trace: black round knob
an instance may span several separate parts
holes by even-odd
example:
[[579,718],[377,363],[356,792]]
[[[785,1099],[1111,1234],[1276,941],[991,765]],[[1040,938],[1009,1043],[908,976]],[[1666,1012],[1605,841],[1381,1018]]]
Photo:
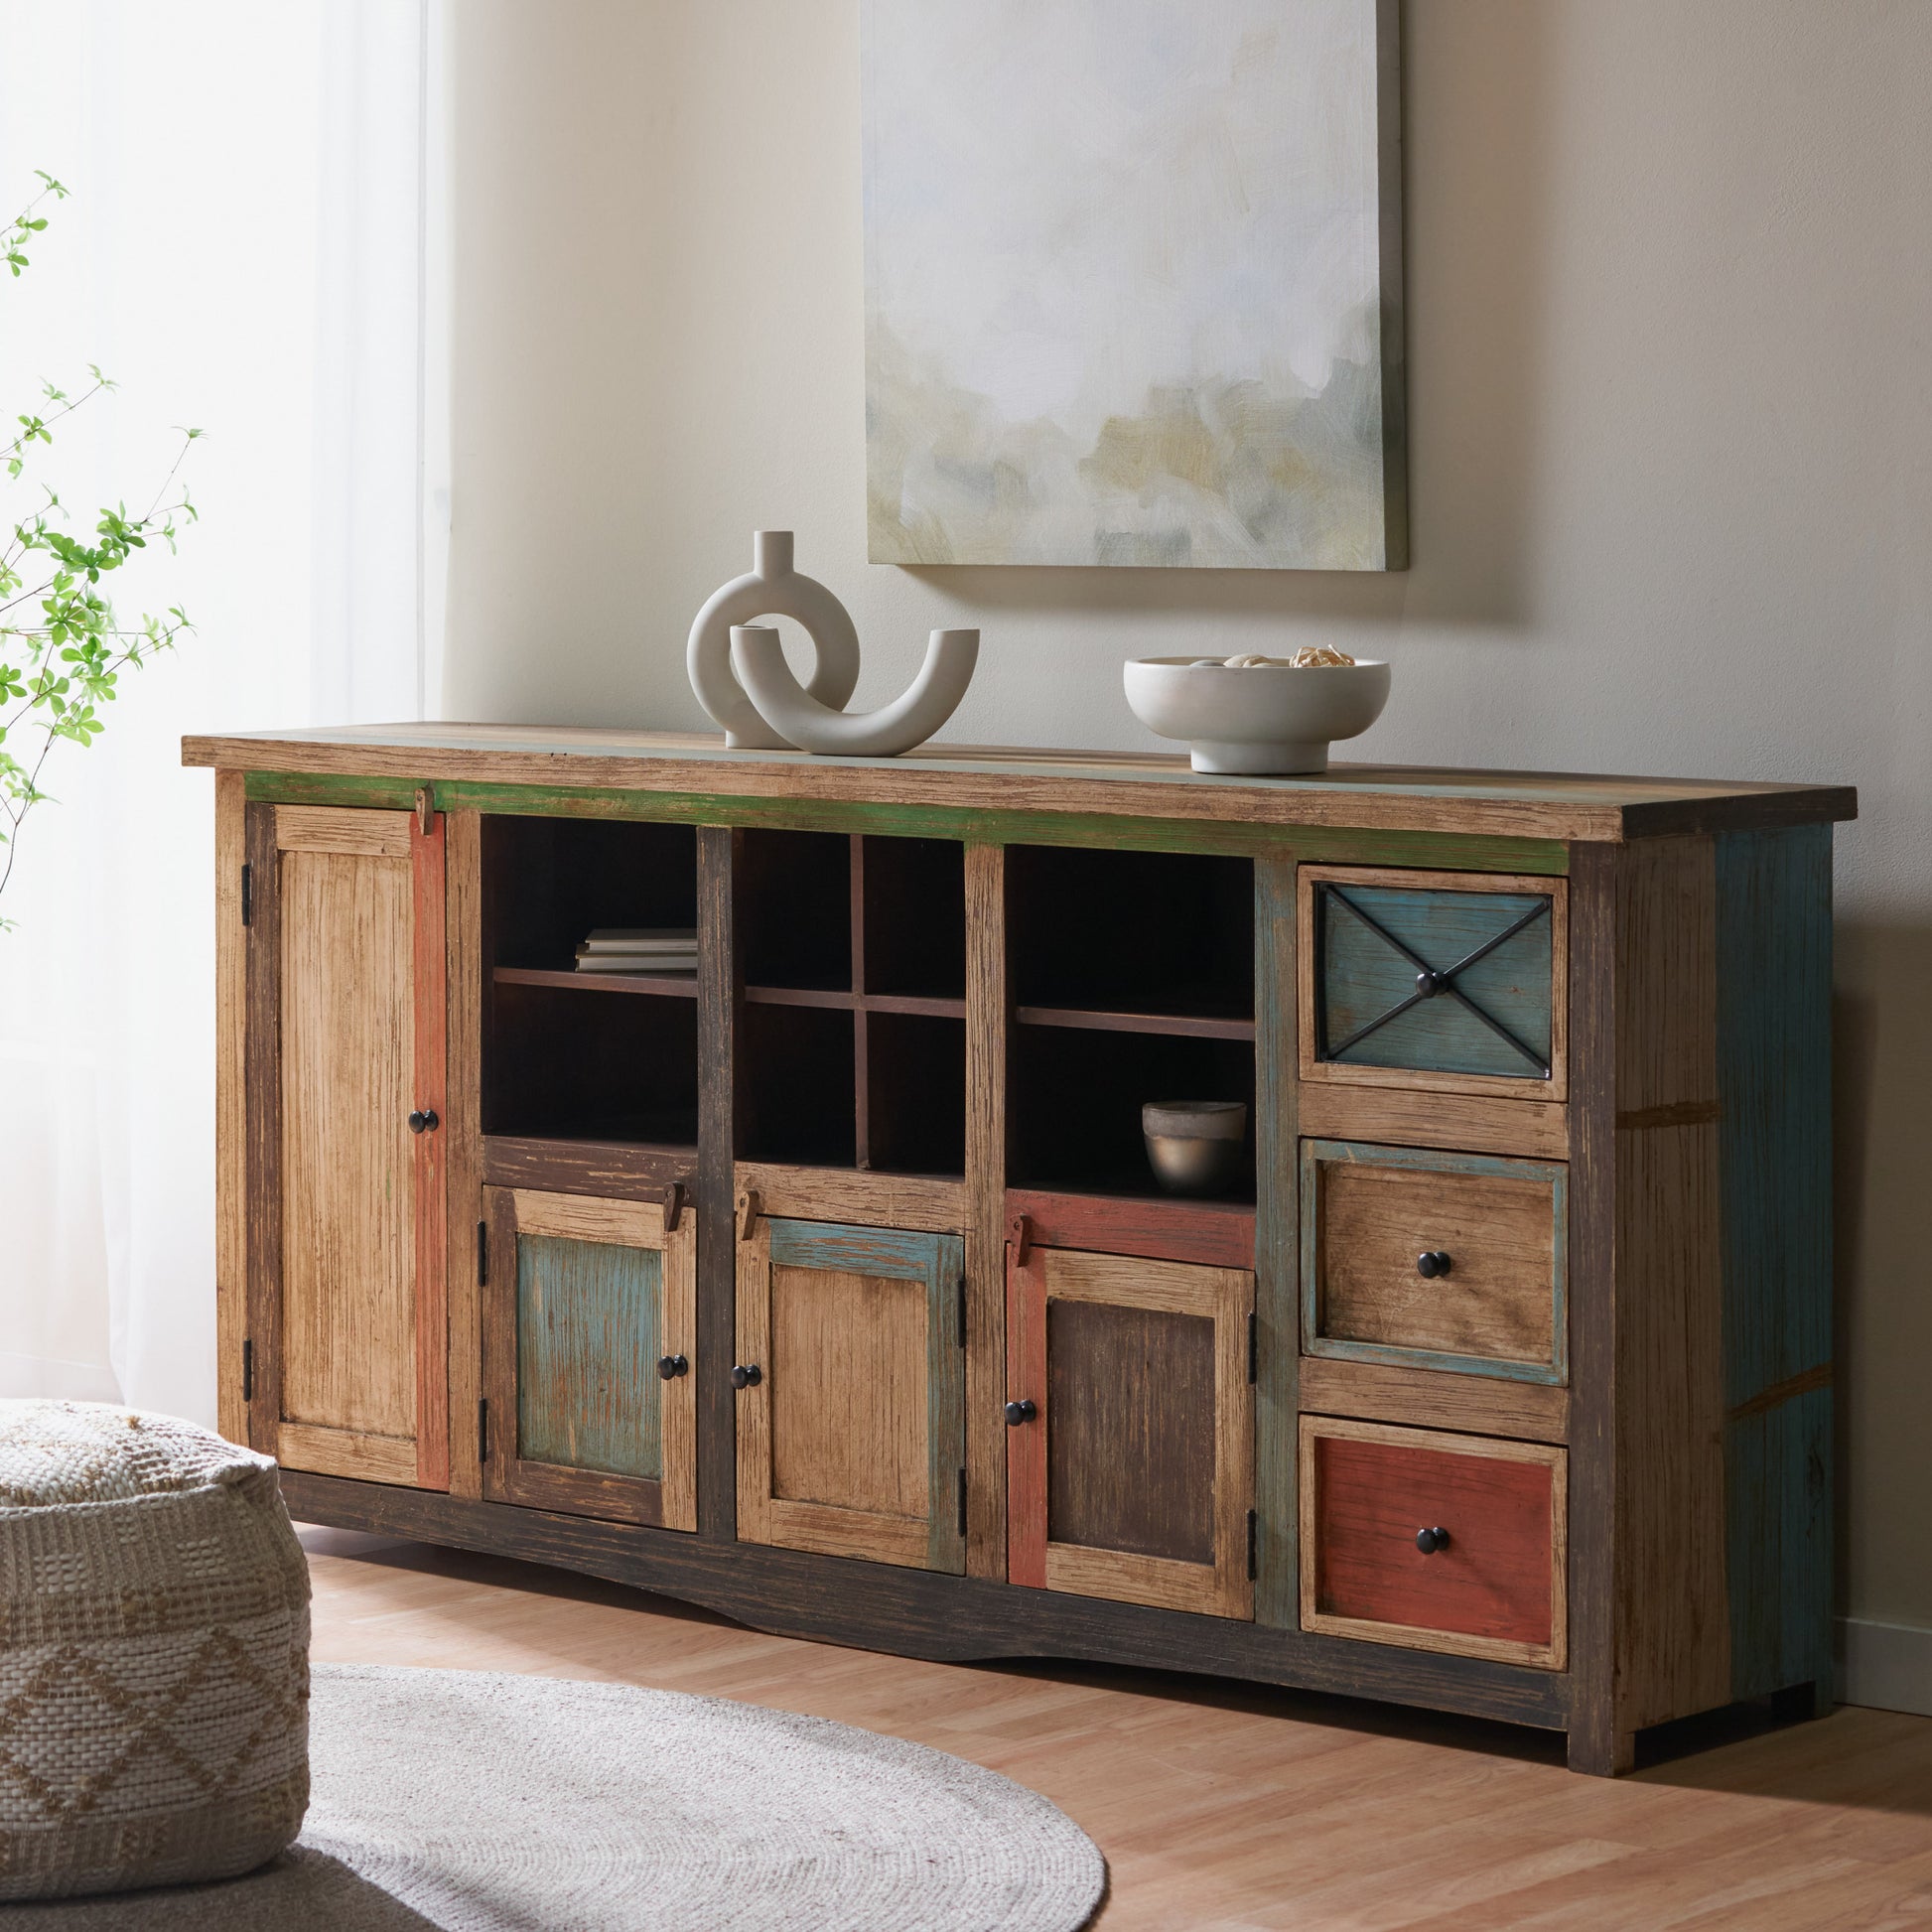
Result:
[[1432,997],[1441,992],[1448,982],[1443,975],[1429,969],[1422,969],[1416,976],[1415,984],[1421,997]]
[[411,1112],[407,1118],[408,1127],[411,1132],[418,1135],[435,1129],[439,1124],[439,1117],[433,1109],[424,1109]]
[[1416,1265],[1418,1274],[1423,1278],[1432,1280],[1448,1275],[1451,1269],[1452,1263],[1450,1255],[1446,1251],[1426,1251],[1418,1255]]
[[687,1357],[682,1353],[660,1356],[657,1366],[660,1377],[668,1381],[687,1372],[689,1365]]
[[761,1379],[761,1371],[758,1364],[741,1364],[733,1366],[730,1372],[730,1380],[733,1387],[740,1390],[758,1384]]
[[1024,1399],[1017,1401],[1010,1401],[1005,1406],[1005,1419],[1008,1427],[1018,1427],[1034,1419],[1037,1413],[1036,1404],[1031,1399]]
[[1426,1556],[1434,1554],[1449,1547],[1450,1540],[1449,1533],[1443,1527],[1425,1527],[1417,1532],[1416,1545],[1419,1551]]

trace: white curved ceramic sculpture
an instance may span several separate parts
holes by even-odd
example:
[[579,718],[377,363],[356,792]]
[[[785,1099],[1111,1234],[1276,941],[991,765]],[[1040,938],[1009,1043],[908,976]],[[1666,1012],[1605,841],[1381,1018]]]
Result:
[[[794,571],[791,531],[756,531],[754,571],[719,588],[697,614],[687,641],[687,672],[702,706],[725,731],[728,749],[798,750],[819,754],[888,758],[911,749],[945,725],[963,697],[977,663],[978,629],[933,629],[921,671],[897,701],[869,714],[847,715],[843,709],[856,685],[861,655],[855,629],[843,604],[821,584]],[[813,677],[802,687],[785,662],[777,630],[751,621],[767,616],[789,616],[806,627],[814,643]]]
[[722,586],[704,605],[694,621],[687,643],[687,673],[704,710],[724,729],[728,748],[790,750],[790,742],[760,716],[733,674],[731,627],[760,617],[782,616],[794,619],[812,635],[816,666],[803,692],[835,712],[848,701],[857,683],[861,655],[856,632],[844,606],[825,586],[794,571],[792,531],[755,531],[753,571]]
[[849,714],[819,701],[808,688],[800,686],[786,664],[778,631],[763,625],[734,625],[731,631],[731,659],[736,678],[764,722],[799,749],[815,754],[887,757],[897,755],[923,742],[945,724],[962,700],[976,666],[980,632],[975,628],[933,628],[922,667],[907,690],[895,702],[870,713]]

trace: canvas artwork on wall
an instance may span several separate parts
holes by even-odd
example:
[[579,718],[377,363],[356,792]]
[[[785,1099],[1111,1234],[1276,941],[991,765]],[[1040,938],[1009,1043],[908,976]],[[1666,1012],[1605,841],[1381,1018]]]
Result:
[[1401,324],[1398,107],[1395,0],[866,0],[864,34],[869,556],[896,564],[1112,565],[1381,570],[1406,564]]

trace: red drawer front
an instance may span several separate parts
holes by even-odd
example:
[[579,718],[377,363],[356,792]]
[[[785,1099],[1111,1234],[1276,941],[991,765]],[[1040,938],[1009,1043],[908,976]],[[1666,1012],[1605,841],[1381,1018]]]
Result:
[[[1544,1646],[1552,1637],[1552,1469],[1543,1464],[1319,1436],[1314,1439],[1315,1606],[1322,1614]],[[1416,1545],[1419,1530],[1439,1527],[1449,1531],[1449,1546],[1427,1556]]]

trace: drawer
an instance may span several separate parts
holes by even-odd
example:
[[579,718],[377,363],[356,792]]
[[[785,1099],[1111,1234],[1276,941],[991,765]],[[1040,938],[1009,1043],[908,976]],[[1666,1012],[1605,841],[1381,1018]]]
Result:
[[1567,1097],[1567,886],[1545,878],[1303,866],[1298,874],[1300,1042],[1302,1079],[1560,1100]]
[[1306,1354],[1557,1384],[1567,1381],[1566,1261],[1567,1169],[1563,1164],[1311,1139],[1301,1144],[1303,1349]]
[[[1301,1425],[1301,1610],[1304,1629],[1410,1647],[1563,1669],[1566,1662],[1566,1453],[1561,1448],[1305,1416]],[[1446,1540],[1426,1554],[1417,1538],[1425,1530]]]

